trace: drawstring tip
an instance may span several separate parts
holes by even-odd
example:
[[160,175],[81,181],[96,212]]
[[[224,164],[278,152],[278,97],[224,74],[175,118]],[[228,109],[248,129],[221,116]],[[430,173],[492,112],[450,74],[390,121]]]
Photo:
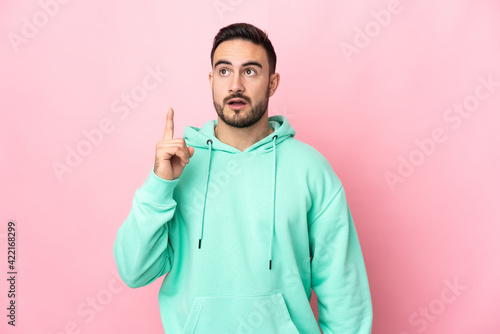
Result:
[[269,270],[271,270],[272,262],[272,260],[270,260],[269,263]]
[[199,247],[198,247],[200,250],[201,246],[201,241],[203,240],[199,239]]

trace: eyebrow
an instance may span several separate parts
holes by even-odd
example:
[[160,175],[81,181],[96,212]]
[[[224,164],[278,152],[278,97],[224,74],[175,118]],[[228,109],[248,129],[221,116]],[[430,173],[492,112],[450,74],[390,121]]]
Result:
[[[258,62],[254,61],[250,61],[242,64],[243,67],[253,65],[261,68],[261,69],[263,68],[261,64]],[[214,68],[218,66],[219,65],[224,64],[233,66],[232,65],[232,63],[226,60],[219,60],[214,64]]]

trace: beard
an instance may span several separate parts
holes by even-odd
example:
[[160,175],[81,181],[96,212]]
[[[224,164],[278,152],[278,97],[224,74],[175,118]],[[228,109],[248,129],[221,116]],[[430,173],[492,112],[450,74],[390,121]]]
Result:
[[[232,94],[224,99],[222,105],[218,103],[213,98],[213,103],[216,111],[222,121],[228,125],[239,128],[243,128],[251,126],[259,121],[265,113],[267,111],[269,99],[269,88],[266,92],[265,98],[259,100],[255,106],[252,105],[250,98],[240,93]],[[240,98],[244,100],[247,104],[246,109],[250,109],[246,111],[241,110],[237,111],[231,110],[230,112],[235,114],[232,116],[228,116],[224,114],[224,108],[229,100],[235,98]]]

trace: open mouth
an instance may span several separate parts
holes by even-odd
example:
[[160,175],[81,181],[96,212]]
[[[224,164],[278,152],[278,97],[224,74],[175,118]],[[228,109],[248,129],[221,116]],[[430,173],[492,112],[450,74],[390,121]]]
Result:
[[234,98],[236,99],[232,99],[227,103],[231,109],[238,110],[244,108],[247,104],[245,100],[238,98]]

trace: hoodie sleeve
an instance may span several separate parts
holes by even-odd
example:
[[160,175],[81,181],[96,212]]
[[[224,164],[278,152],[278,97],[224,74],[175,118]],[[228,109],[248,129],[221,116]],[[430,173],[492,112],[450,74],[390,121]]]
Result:
[[127,285],[132,288],[142,287],[151,283],[156,279],[170,271],[174,252],[169,240],[169,224],[174,214],[177,204],[173,198],[173,192],[180,179],[168,180],[163,179],[154,174],[153,167],[141,188],[137,189],[133,198],[132,207],[127,218],[119,228],[113,248],[114,256],[120,276]]
[[341,184],[338,189],[311,223],[309,232],[311,252],[312,287],[317,296],[318,304],[318,321],[323,334],[370,334],[372,326],[372,306],[368,280],[361,249],[351,214],[346,199],[344,189]]

